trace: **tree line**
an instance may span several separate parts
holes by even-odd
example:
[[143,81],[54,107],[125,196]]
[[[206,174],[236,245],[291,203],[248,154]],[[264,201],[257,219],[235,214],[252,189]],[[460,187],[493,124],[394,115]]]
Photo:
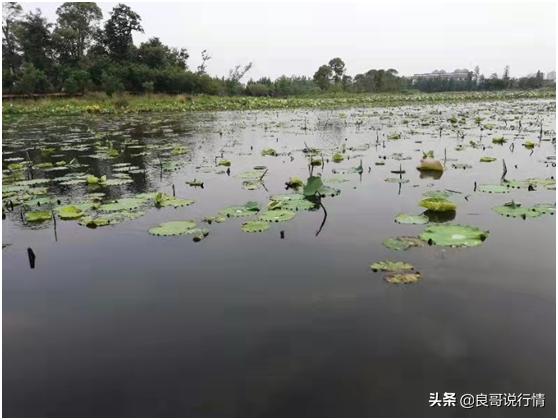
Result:
[[155,36],[137,46],[133,42],[133,33],[143,33],[142,18],[126,4],[119,4],[113,8],[107,20],[101,25],[103,15],[99,6],[92,2],[77,3],[73,2],[63,3],[56,11],[56,23],[48,22],[39,9],[24,14],[21,5],[15,2],[3,3],[2,41],[3,89],[5,93],[24,94],[58,92],[77,94],[93,91],[104,91],[110,96],[117,92],[148,93],[156,92],[173,94],[178,93],[220,95],[290,96],[330,92],[398,92],[414,89],[427,92],[459,90],[495,90],[515,88],[537,88],[548,84],[539,71],[536,76],[517,79],[510,78],[508,67],[500,78],[495,73],[486,79],[477,68],[464,80],[436,78],[412,78],[400,76],[395,69],[372,69],[365,73],[352,77],[347,74],[345,64],[341,58],[334,58],[318,68],[313,77],[299,76],[282,76],[274,80],[266,77],[242,83],[252,67],[252,63],[236,66],[230,70],[227,77],[214,77],[206,73],[207,64],[211,57],[206,50],[202,51],[200,65],[193,69],[188,66],[189,53],[186,49],[167,46]]

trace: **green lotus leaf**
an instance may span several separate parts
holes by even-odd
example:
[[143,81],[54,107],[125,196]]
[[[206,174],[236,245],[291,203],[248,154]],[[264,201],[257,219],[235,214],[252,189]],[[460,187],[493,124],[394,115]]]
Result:
[[402,272],[398,273],[391,273],[384,276],[385,281],[391,284],[410,284],[418,282],[422,277],[421,273],[415,272]]
[[223,159],[218,162],[217,166],[222,166],[229,167],[231,166],[231,162],[229,160],[225,160]]
[[345,158],[343,154],[338,152],[334,154],[332,158],[333,162],[338,163],[342,162]]
[[504,185],[492,184],[483,184],[478,186],[477,191],[487,193],[509,193],[509,191],[508,187]]
[[532,208],[536,210],[538,212],[543,214],[547,214],[554,215],[555,213],[555,207],[556,207],[555,203],[541,203],[534,205]]
[[290,220],[294,218],[296,214],[295,212],[288,210],[279,209],[275,210],[268,210],[264,212],[259,216],[259,220],[270,222],[285,222]]
[[245,232],[250,233],[263,232],[269,229],[271,225],[267,222],[262,220],[252,220],[254,221],[249,221],[242,224],[242,228],[241,229]]
[[492,143],[496,144],[500,144],[500,145],[505,143],[508,141],[502,136],[500,137],[495,137],[492,139]]
[[250,216],[256,214],[260,209],[260,205],[256,202],[248,202],[241,206],[231,206],[224,209],[219,212],[219,215],[229,217],[245,217]]
[[242,182],[242,188],[246,190],[256,190],[262,187],[262,183],[258,180],[254,181],[250,180],[247,180]]
[[401,237],[389,238],[384,240],[383,244],[386,248],[397,251],[406,250],[412,247],[421,247],[427,244],[417,237],[407,236],[399,236]]
[[303,191],[303,195],[307,197],[314,196],[318,193],[323,184],[321,177],[317,176],[313,176],[309,177],[305,186],[304,187]]
[[303,180],[298,177],[294,176],[295,177],[291,177],[286,183],[286,185],[290,188],[294,189],[298,189],[304,186],[304,184]]
[[99,227],[111,225],[111,221],[107,218],[97,217],[99,218],[88,217],[84,217],[80,220],[79,224],[87,227],[93,229]]
[[26,213],[25,214],[25,218],[27,222],[32,223],[38,223],[50,220],[52,217],[51,212],[47,211],[30,211]]
[[72,205],[68,205],[63,207],[58,210],[58,214],[61,219],[65,220],[69,220],[81,218],[84,214],[83,210],[80,208],[76,206]]
[[498,160],[494,157],[485,156],[480,158],[480,162],[484,162],[487,163],[492,162]]
[[526,142],[522,144],[525,148],[530,149],[534,149],[534,148],[536,145],[537,144],[531,141],[526,141]]
[[402,214],[398,214],[395,218],[395,223],[406,224],[424,224],[428,223],[429,219],[426,216],[422,215],[411,215],[400,213]]
[[452,194],[451,193],[447,191],[434,190],[432,191],[427,191],[422,194],[424,198],[438,198],[445,199],[449,198]]
[[194,203],[194,200],[185,199],[174,197],[161,192],[158,192],[154,198],[155,206],[159,208],[166,207],[176,207],[174,208],[188,206]]
[[395,183],[404,184],[410,182],[410,180],[409,179],[401,178],[390,177],[385,179],[385,182],[391,183]]
[[140,207],[146,203],[146,199],[140,198],[122,198],[109,203],[101,204],[98,211],[105,212],[116,212],[126,210],[131,210],[136,209]]
[[455,211],[456,208],[456,204],[446,199],[437,197],[429,197],[421,200],[419,203],[420,206],[432,211],[439,212],[444,212]]
[[405,262],[397,261],[391,261],[387,260],[385,261],[380,261],[373,264],[369,267],[374,271],[395,272],[399,272],[406,271],[414,269],[413,265]]
[[160,225],[149,229],[149,233],[156,236],[174,236],[183,235],[191,233],[196,227],[196,223],[193,221],[172,221],[168,222],[162,223]]
[[323,185],[318,189],[318,193],[323,197],[333,197],[339,195],[341,192],[341,190],[327,185]]
[[277,152],[272,148],[266,148],[268,149],[263,149],[261,153],[262,156],[277,156]]
[[431,245],[455,247],[472,247],[481,245],[488,236],[489,232],[472,226],[449,224],[440,224],[427,227],[423,233],[418,237],[421,239]]
[[524,207],[519,203],[513,201],[500,206],[496,207],[492,210],[504,217],[520,218],[524,219],[529,218],[534,218],[539,217],[543,215],[543,213],[532,207]]
[[317,204],[307,199],[301,194],[284,194],[282,195],[276,195],[272,196],[270,201],[267,206],[268,210],[275,210],[280,209],[294,211],[298,211],[309,210],[317,208]]
[[251,170],[243,172],[237,175],[238,178],[249,180],[259,180],[265,172],[265,168],[264,170]]
[[227,219],[227,217],[226,216],[218,215],[216,216],[207,216],[203,218],[203,221],[209,224],[212,224],[213,222],[218,223],[222,223],[226,221]]

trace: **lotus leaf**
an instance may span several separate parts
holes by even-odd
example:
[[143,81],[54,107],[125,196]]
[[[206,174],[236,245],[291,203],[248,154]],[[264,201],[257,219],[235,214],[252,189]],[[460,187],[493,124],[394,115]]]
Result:
[[472,247],[481,245],[488,236],[489,232],[472,226],[449,224],[440,224],[427,227],[423,233],[418,237],[431,245],[455,247]]
[[424,224],[428,223],[429,220],[427,216],[422,215],[410,215],[401,213],[396,216],[395,221],[396,223],[403,224]]
[[389,249],[397,251],[402,250],[406,250],[412,247],[420,247],[426,245],[426,243],[417,237],[407,236],[399,236],[401,237],[389,238],[383,241],[383,245]]
[[388,283],[393,284],[410,284],[418,282],[422,277],[421,273],[415,272],[402,272],[400,273],[391,273],[384,276],[384,278]]
[[271,225],[267,222],[262,220],[255,220],[253,221],[249,221],[242,224],[242,228],[241,229],[245,232],[250,233],[263,232],[269,229]]
[[487,193],[509,193],[509,189],[505,185],[491,184],[484,184],[478,186],[477,191]]
[[405,262],[397,261],[391,261],[388,260],[384,261],[380,261],[373,264],[370,267],[373,271],[398,272],[406,271],[414,269],[413,265]]
[[482,162],[489,163],[497,160],[496,158],[487,156],[485,156],[480,158],[480,162]]
[[419,203],[420,206],[432,211],[439,212],[444,212],[455,211],[456,207],[456,204],[446,199],[438,197],[429,197],[421,200]]
[[46,221],[51,219],[52,217],[51,212],[47,211],[30,211],[26,213],[25,214],[25,218],[27,222],[33,223],[37,223]]
[[269,222],[285,222],[290,220],[295,217],[296,213],[289,210],[278,209],[276,210],[268,210],[262,213],[258,219]]
[[83,210],[80,208],[76,206],[72,205],[68,205],[59,209],[58,212],[59,217],[64,220],[68,220],[81,218],[84,214]]
[[189,234],[196,228],[196,223],[193,221],[171,221],[169,222],[161,223],[160,225],[149,229],[149,233],[156,236],[173,236]]

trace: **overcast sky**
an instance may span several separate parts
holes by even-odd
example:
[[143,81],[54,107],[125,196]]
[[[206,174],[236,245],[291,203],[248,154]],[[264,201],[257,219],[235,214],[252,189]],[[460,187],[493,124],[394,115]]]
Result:
[[[486,76],[496,71],[500,76],[506,64],[511,66],[511,76],[522,76],[540,69],[544,72],[555,70],[556,54],[556,0],[428,0],[308,1],[205,1],[176,2],[124,2],[141,15],[145,34],[135,34],[135,44],[157,35],[167,45],[187,48],[190,54],[189,64],[193,69],[199,63],[201,50],[207,49],[212,58],[207,67],[209,73],[221,76],[236,64],[255,63],[248,77],[272,76],[297,74],[311,76],[320,65],[338,56],[344,60],[349,74],[353,75],[375,68],[396,68],[403,75],[426,72],[436,69],[474,68],[477,64]],[[40,8],[51,22],[56,20],[55,10],[62,2],[22,2],[25,10]],[[105,19],[116,3],[99,3]]]

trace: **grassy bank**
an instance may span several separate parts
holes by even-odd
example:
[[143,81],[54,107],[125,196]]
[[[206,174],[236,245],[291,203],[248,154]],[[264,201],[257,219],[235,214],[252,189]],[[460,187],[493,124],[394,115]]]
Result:
[[420,104],[453,103],[461,102],[545,98],[555,98],[555,90],[546,90],[516,91],[451,92],[424,94],[426,93],[360,94],[324,95],[304,97],[274,98],[264,97],[229,97],[173,95],[146,95],[142,96],[122,95],[110,98],[103,94],[93,94],[78,98],[57,98],[5,100],[2,105],[2,115],[34,114],[43,115],[74,115],[86,113],[108,113],[171,112],[277,109],[311,108],[322,109],[361,107],[394,106]]

